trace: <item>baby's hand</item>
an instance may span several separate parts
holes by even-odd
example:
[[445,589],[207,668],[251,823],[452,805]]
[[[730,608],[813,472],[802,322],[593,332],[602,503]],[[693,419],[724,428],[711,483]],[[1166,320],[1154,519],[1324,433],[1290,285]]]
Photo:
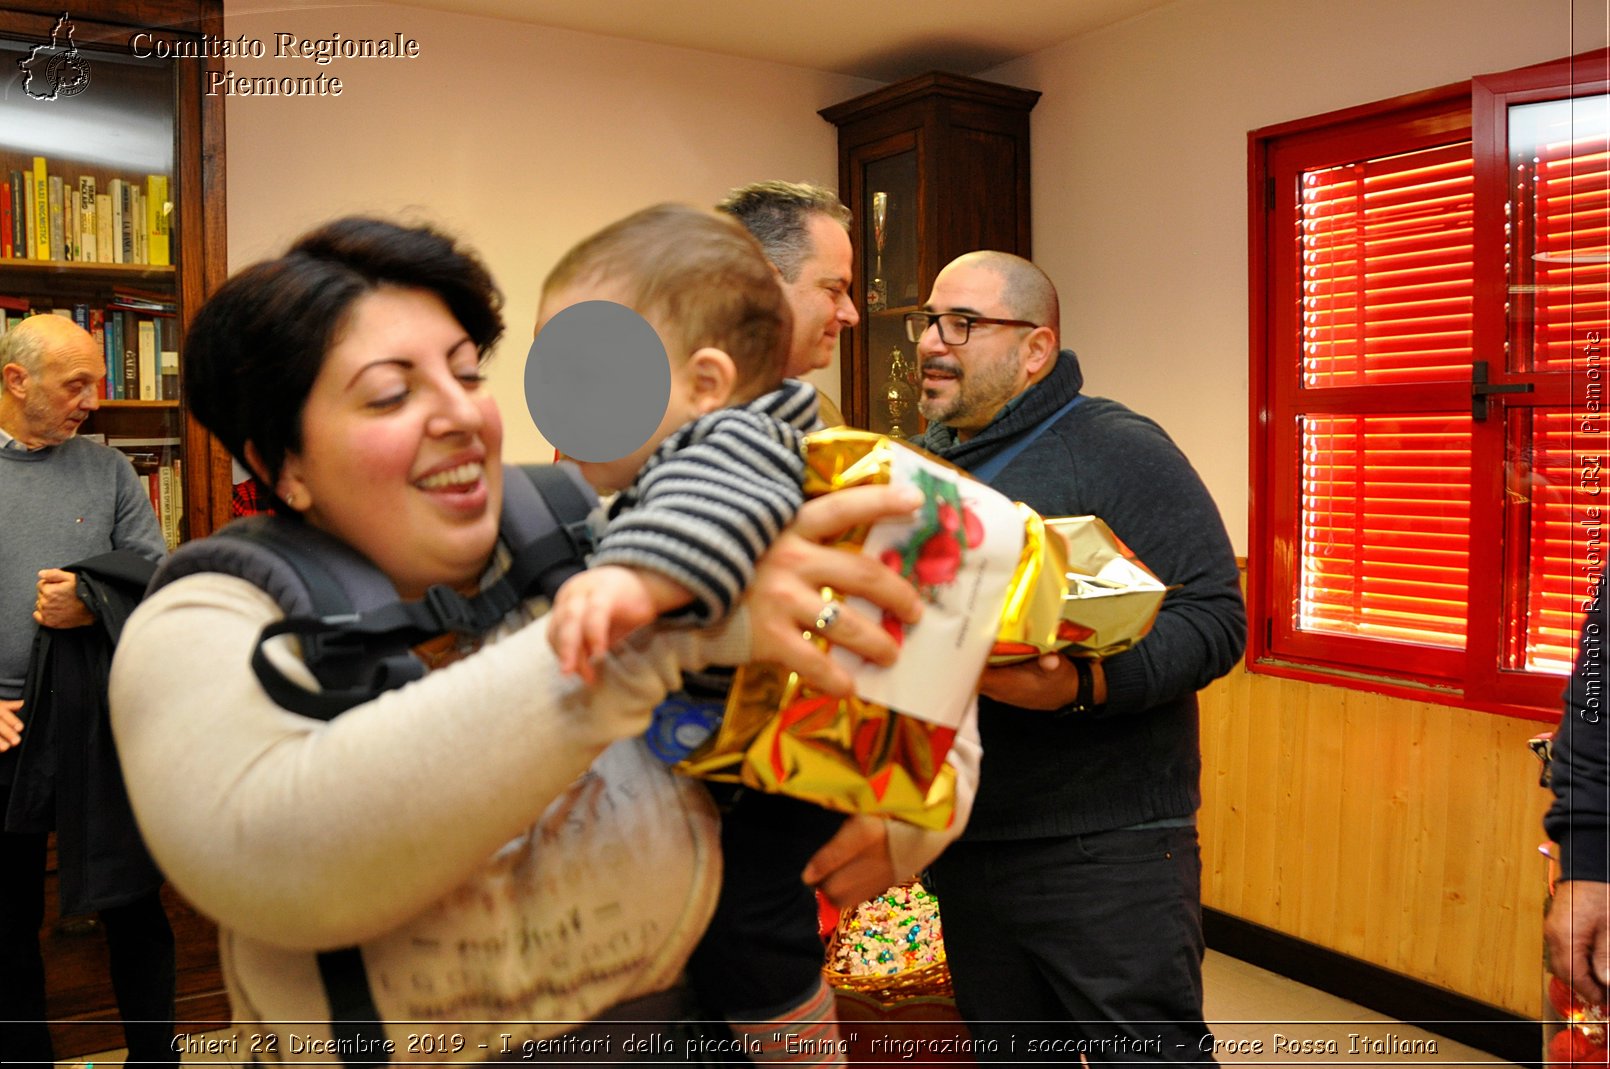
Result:
[[654,621],[661,614],[691,601],[691,595],[659,574],[616,565],[604,565],[583,571],[565,582],[557,592],[549,618],[548,636],[564,673],[579,675],[589,685],[596,680],[593,663],[630,633]]

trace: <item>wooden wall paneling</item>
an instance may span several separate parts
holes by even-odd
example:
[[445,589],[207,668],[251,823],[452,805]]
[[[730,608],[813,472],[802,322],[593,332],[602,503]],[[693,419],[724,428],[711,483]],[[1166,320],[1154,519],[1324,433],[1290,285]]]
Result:
[[1547,799],[1525,741],[1539,728],[1535,722],[1245,672],[1241,666],[1202,693],[1204,901],[1207,906],[1514,1013],[1536,1017],[1541,1009],[1541,921],[1545,871],[1537,851]]

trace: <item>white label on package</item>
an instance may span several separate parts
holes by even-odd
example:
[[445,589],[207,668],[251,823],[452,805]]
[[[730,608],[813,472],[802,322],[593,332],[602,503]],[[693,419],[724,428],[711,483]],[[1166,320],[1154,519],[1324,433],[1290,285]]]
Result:
[[870,529],[862,551],[902,574],[920,590],[925,604],[921,621],[908,627],[859,598],[848,599],[853,608],[878,620],[902,642],[898,662],[884,669],[836,647],[832,653],[854,676],[857,696],[926,721],[954,729],[959,726],[998,630],[1000,616],[1023,548],[1023,520],[1009,499],[978,482],[931,461],[911,449],[894,449],[890,469],[890,483],[916,486],[924,495],[924,503],[913,520],[879,522]]

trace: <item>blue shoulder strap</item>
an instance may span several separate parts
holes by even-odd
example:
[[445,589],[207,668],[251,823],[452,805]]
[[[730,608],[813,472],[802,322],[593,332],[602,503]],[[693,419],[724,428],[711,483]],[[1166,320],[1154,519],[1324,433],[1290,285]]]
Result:
[[987,484],[997,476],[1022,452],[1062,417],[1084,400],[1084,394],[1077,394],[1042,421],[1026,434],[969,471],[973,477]]

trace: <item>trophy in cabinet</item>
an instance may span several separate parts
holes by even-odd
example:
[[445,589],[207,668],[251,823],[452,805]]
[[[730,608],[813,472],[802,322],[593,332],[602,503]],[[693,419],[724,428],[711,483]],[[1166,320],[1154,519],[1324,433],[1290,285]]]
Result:
[[871,194],[871,216],[875,249],[875,262],[873,276],[868,285],[867,306],[869,312],[881,311],[887,307],[887,284],[882,276],[881,259],[886,239],[887,230],[888,196],[886,192],[878,191]]
[[912,407],[918,368],[915,363],[907,360],[899,346],[891,348],[888,372],[888,381],[884,400],[889,419],[888,436],[897,439],[906,437],[910,434],[903,425],[903,421]]

